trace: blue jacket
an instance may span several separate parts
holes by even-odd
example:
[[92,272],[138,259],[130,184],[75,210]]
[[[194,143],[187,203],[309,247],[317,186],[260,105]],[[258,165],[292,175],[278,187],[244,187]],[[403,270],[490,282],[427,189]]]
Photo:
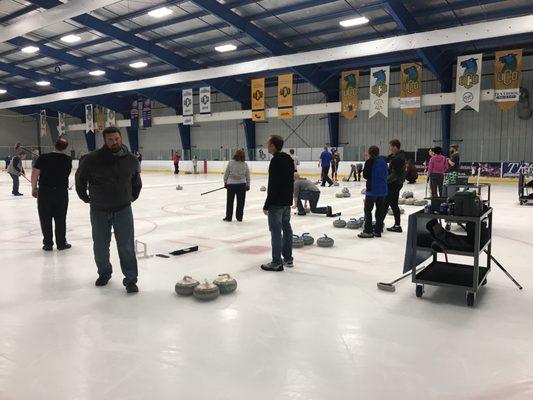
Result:
[[385,197],[388,193],[387,177],[388,175],[387,163],[383,157],[374,158],[376,159],[371,158],[366,161],[363,171],[363,176],[366,180],[366,195],[368,196]]
[[331,163],[333,157],[331,153],[328,151],[323,151],[320,156],[321,162],[321,166],[324,167],[329,167]]

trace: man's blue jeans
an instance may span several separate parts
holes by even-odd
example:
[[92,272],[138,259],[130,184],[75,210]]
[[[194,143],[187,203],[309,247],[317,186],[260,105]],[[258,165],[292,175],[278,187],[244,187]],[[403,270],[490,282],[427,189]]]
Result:
[[111,277],[112,271],[112,266],[110,262],[110,252],[111,230],[113,228],[118,250],[121,268],[124,276],[123,283],[126,286],[131,283],[137,283],[138,269],[135,252],[134,224],[131,205],[115,212],[111,211],[104,211],[91,208],[90,215],[92,228],[93,248],[95,260],[98,270],[98,274],[101,276]]
[[272,256],[272,262],[276,264],[283,264],[282,255],[284,260],[288,262],[293,260],[292,253],[292,238],[293,232],[290,224],[291,210],[290,206],[270,206],[268,210],[269,212],[268,219],[269,227],[271,234]]

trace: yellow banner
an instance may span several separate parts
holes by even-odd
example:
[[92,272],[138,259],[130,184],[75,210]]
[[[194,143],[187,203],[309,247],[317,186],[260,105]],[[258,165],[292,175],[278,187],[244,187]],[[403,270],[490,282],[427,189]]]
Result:
[[519,99],[519,94],[521,77],[522,55],[522,49],[499,51],[495,53],[494,80],[495,78],[495,99],[496,105],[499,109],[506,110],[512,109],[515,106]]
[[255,121],[265,121],[266,118],[264,110],[253,110],[252,113],[252,120]]
[[96,124],[96,132],[100,133],[104,130],[105,126],[105,114],[103,108],[99,106],[96,106],[95,110],[96,116],[95,120]]
[[293,107],[293,74],[291,73],[289,74],[278,75],[278,107]]
[[259,78],[257,79],[252,79],[251,84],[252,110],[265,110],[265,78]]
[[349,120],[353,120],[357,115],[358,106],[359,84],[359,70],[353,70],[351,71],[346,71],[341,73],[340,87],[342,110],[341,112],[343,117]]
[[421,106],[422,84],[422,65],[419,63],[408,63],[401,65],[401,82],[400,105],[401,110],[407,115],[413,115],[417,113]]
[[293,116],[294,114],[292,106],[291,108],[278,108],[278,119],[291,119]]

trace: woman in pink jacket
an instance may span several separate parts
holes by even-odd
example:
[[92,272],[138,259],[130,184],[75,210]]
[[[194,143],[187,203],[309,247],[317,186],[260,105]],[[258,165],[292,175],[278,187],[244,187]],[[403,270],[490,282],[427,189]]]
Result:
[[437,146],[433,150],[434,155],[430,158],[428,169],[428,176],[430,180],[432,197],[438,197],[442,196],[443,189],[444,175],[448,168],[448,159],[442,155],[442,148]]

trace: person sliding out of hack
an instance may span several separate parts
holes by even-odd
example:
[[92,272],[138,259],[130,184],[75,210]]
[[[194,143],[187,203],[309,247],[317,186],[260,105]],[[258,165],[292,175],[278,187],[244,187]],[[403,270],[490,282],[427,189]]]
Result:
[[264,214],[268,217],[269,229],[271,233],[272,259],[270,263],[261,265],[261,268],[266,271],[284,271],[284,266],[293,268],[292,243],[292,239],[293,232],[290,222],[291,212],[291,208],[294,186],[294,173],[295,169],[294,162],[290,155],[281,151],[283,147],[284,141],[282,137],[277,135],[272,135],[267,142],[268,151],[272,156],[269,167],[268,184],[267,197],[263,209]]
[[305,216],[306,214],[302,200],[306,200],[309,201],[311,212],[318,214],[325,214],[329,217],[333,217],[332,207],[328,206],[324,207],[317,207],[320,196],[320,189],[312,182],[302,177],[298,173],[294,173],[294,199],[293,208],[298,208],[298,216]]

